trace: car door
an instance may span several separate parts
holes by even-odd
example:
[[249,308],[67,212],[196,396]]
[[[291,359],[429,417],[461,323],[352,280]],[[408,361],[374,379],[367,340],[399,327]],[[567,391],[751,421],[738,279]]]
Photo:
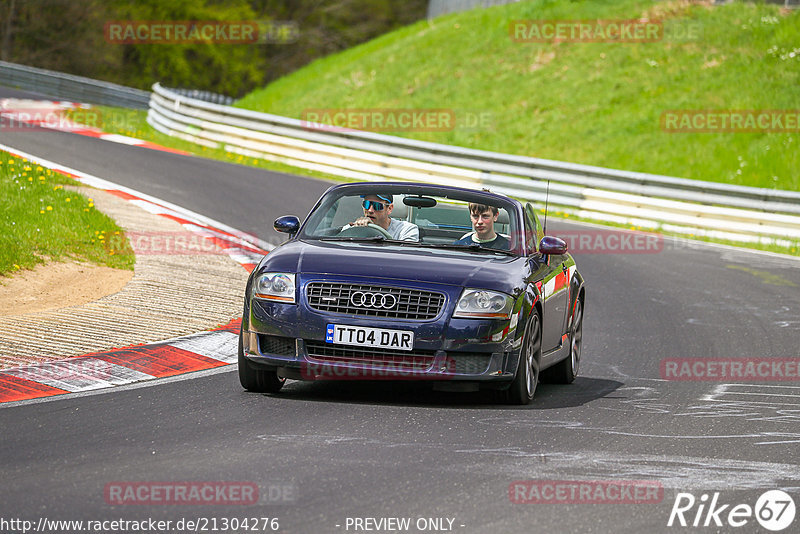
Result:
[[562,342],[562,335],[565,322],[569,288],[568,272],[566,263],[567,255],[554,255],[543,257],[538,252],[538,244],[544,234],[532,205],[528,202],[525,207],[525,233],[529,251],[535,251],[530,260],[539,264],[535,269],[537,273],[537,278],[541,281],[540,288],[544,302],[542,321],[543,328],[542,339],[542,352],[546,353],[559,347]]

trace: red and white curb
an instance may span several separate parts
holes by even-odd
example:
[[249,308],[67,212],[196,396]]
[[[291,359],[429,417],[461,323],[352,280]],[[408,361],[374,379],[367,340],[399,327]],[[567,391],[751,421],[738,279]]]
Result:
[[[241,319],[235,319],[225,326],[212,330],[152,344],[127,347],[50,362],[0,370],[0,403],[25,400],[110,387],[229,365],[237,360],[238,336]],[[0,149],[15,156],[71,177],[80,183],[100,189],[124,199],[150,212],[178,222],[187,230],[213,242],[248,271],[252,271],[262,256],[275,247],[252,235],[244,233],[217,221],[173,204],[91,175],[0,144]]]
[[210,369],[235,363],[237,359],[238,335],[241,319],[237,319],[220,328],[147,345],[133,346],[45,363],[0,370],[0,403],[12,402],[101,389]]
[[0,131],[27,130],[34,128],[41,128],[73,133],[112,142],[162,151],[183,155],[191,155],[191,153],[135,138],[118,134],[106,133],[101,129],[72,121],[64,113],[68,110],[97,110],[92,105],[72,102],[19,99],[8,98],[0,100]]

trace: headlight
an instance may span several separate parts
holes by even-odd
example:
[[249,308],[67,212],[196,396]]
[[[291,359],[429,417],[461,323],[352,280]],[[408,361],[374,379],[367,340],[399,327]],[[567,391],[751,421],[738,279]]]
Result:
[[513,301],[511,297],[502,293],[492,291],[477,289],[465,289],[462,294],[455,308],[454,317],[468,318],[488,318],[509,319],[513,308]]
[[263,273],[256,278],[253,285],[253,296],[257,298],[288,303],[295,303],[295,274],[281,273]]

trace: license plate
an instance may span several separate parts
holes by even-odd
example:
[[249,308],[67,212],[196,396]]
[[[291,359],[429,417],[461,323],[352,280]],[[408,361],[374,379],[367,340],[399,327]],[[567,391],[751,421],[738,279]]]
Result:
[[328,324],[326,330],[326,343],[394,349],[409,351],[413,350],[414,333],[410,331],[395,330],[346,325]]

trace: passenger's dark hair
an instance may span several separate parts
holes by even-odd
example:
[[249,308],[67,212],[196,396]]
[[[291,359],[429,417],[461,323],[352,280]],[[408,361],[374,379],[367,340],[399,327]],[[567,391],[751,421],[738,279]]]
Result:
[[491,206],[483,204],[473,203],[469,203],[469,209],[471,214],[480,214],[488,210],[492,211],[493,215],[496,215],[500,212],[496,206]]

